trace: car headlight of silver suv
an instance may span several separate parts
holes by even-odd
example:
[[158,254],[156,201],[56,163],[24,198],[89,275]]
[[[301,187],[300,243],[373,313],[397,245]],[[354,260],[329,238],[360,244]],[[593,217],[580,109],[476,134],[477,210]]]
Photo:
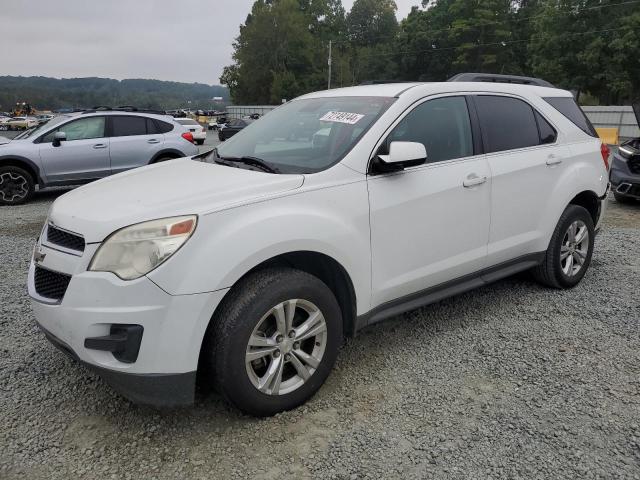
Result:
[[123,280],[131,280],[139,278],[150,272],[164,262],[180,249],[193,233],[197,224],[197,216],[189,215],[148,221],[120,229],[109,236],[99,248],[89,266],[89,271],[100,271],[113,273]]

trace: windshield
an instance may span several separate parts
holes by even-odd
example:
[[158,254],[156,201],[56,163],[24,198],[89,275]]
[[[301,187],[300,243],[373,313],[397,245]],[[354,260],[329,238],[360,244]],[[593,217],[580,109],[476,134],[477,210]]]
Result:
[[48,130],[53,126],[61,123],[64,121],[68,120],[73,117],[65,115],[55,117],[46,123],[37,127],[29,129],[18,136],[14,139],[24,139],[32,137],[36,137],[42,133]]
[[218,148],[218,155],[223,158],[256,157],[270,164],[282,173],[312,173],[324,170],[340,161],[360,139],[367,130],[396,99],[387,97],[333,97],[296,100],[279,107],[260,119],[253,122]]

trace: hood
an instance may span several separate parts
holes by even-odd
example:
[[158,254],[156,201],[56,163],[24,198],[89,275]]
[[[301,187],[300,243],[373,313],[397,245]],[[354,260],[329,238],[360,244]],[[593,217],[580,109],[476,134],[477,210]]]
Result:
[[63,228],[84,235],[86,243],[100,242],[117,229],[148,220],[190,214],[204,214],[262,199],[299,188],[305,179],[302,175],[278,175],[185,159],[168,161],[159,164],[140,168],[106,178],[71,191],[58,198],[54,203],[49,214],[50,221]]

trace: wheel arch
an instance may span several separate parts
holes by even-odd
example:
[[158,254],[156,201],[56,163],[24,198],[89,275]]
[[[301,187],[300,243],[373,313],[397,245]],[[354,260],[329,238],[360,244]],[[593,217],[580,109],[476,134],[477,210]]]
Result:
[[186,157],[184,153],[176,149],[164,149],[154,155],[148,164],[153,164],[157,162],[160,158],[165,157],[171,157],[172,159]]
[[595,227],[598,223],[600,212],[600,199],[594,191],[590,190],[584,190],[573,197],[569,203],[569,205],[573,204],[585,208],[590,214],[593,221]]
[[[317,277],[326,284],[335,296],[340,306],[343,319],[343,332],[345,336],[353,336],[355,333],[357,313],[356,291],[352,280],[346,269],[336,260],[327,254],[308,250],[286,252],[275,256],[261,262],[250,269],[232,285],[230,291],[246,277],[258,271],[272,267],[288,267],[303,271]],[[224,301],[224,298],[213,314],[212,319]]]
[[36,164],[32,161],[26,158],[18,156],[4,156],[0,158],[0,166],[13,166],[25,169],[32,177],[35,183],[42,186],[44,183],[40,175],[40,170]]

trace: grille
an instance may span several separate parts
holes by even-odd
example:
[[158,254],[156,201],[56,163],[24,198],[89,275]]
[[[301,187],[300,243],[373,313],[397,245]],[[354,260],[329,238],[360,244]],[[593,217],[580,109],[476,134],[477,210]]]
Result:
[[71,276],[46,269],[36,265],[34,279],[35,289],[38,294],[43,297],[60,301],[64,296],[71,279]]
[[628,161],[628,165],[631,172],[635,174],[640,174],[640,155],[636,155]]
[[49,223],[47,230],[47,239],[50,243],[73,250],[80,251],[84,251],[85,246],[85,242],[83,237],[57,228]]

